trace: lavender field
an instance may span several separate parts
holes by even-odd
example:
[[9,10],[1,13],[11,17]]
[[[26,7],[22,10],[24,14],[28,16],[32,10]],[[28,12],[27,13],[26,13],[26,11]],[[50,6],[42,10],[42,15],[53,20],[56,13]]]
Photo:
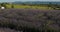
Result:
[[[0,27],[5,28],[7,29],[8,28],[8,30],[10,30],[12,32],[11,30],[13,29],[13,31],[19,31],[20,32],[22,31],[22,32],[60,32],[60,10],[37,10],[37,9],[34,10],[34,9],[4,9],[4,10],[0,10]],[[4,32],[6,32],[4,31]],[[10,29],[11,29],[11,30]],[[8,32],[9,32],[9,31]]]

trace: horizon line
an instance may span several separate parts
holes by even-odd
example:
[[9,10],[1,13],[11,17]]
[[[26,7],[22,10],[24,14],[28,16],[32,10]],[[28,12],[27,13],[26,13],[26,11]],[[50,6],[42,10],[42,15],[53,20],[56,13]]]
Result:
[[[34,1],[0,1],[0,3],[3,2],[34,2]],[[60,1],[38,1],[39,2],[60,2]],[[36,2],[37,2],[36,0],[35,3]]]

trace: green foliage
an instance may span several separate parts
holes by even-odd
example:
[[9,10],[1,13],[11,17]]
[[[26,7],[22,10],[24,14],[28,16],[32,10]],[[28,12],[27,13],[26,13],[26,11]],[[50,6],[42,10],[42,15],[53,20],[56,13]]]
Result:
[[14,5],[12,3],[11,8],[14,8]]
[[6,8],[7,8],[5,3],[1,3],[1,6],[5,7]]

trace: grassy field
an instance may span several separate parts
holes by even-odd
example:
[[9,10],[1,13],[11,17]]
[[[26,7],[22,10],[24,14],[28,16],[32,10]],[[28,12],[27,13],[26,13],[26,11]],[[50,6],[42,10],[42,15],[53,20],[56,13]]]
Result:
[[[38,5],[34,6],[25,5],[13,4],[14,8],[19,9],[38,9],[42,10],[40,9],[45,10],[52,10],[52,8],[47,6],[42,5],[36,6]],[[10,4],[5,6],[7,6],[7,8],[11,8],[12,5]]]

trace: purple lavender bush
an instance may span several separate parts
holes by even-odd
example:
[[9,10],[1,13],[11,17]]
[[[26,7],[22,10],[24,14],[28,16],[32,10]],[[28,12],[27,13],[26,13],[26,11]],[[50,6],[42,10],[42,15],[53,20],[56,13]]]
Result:
[[29,32],[60,32],[60,10],[39,10],[35,9],[37,10],[29,9],[4,9],[6,10],[1,10],[0,13],[0,27],[4,27],[17,30],[17,31],[20,30],[18,31]]

